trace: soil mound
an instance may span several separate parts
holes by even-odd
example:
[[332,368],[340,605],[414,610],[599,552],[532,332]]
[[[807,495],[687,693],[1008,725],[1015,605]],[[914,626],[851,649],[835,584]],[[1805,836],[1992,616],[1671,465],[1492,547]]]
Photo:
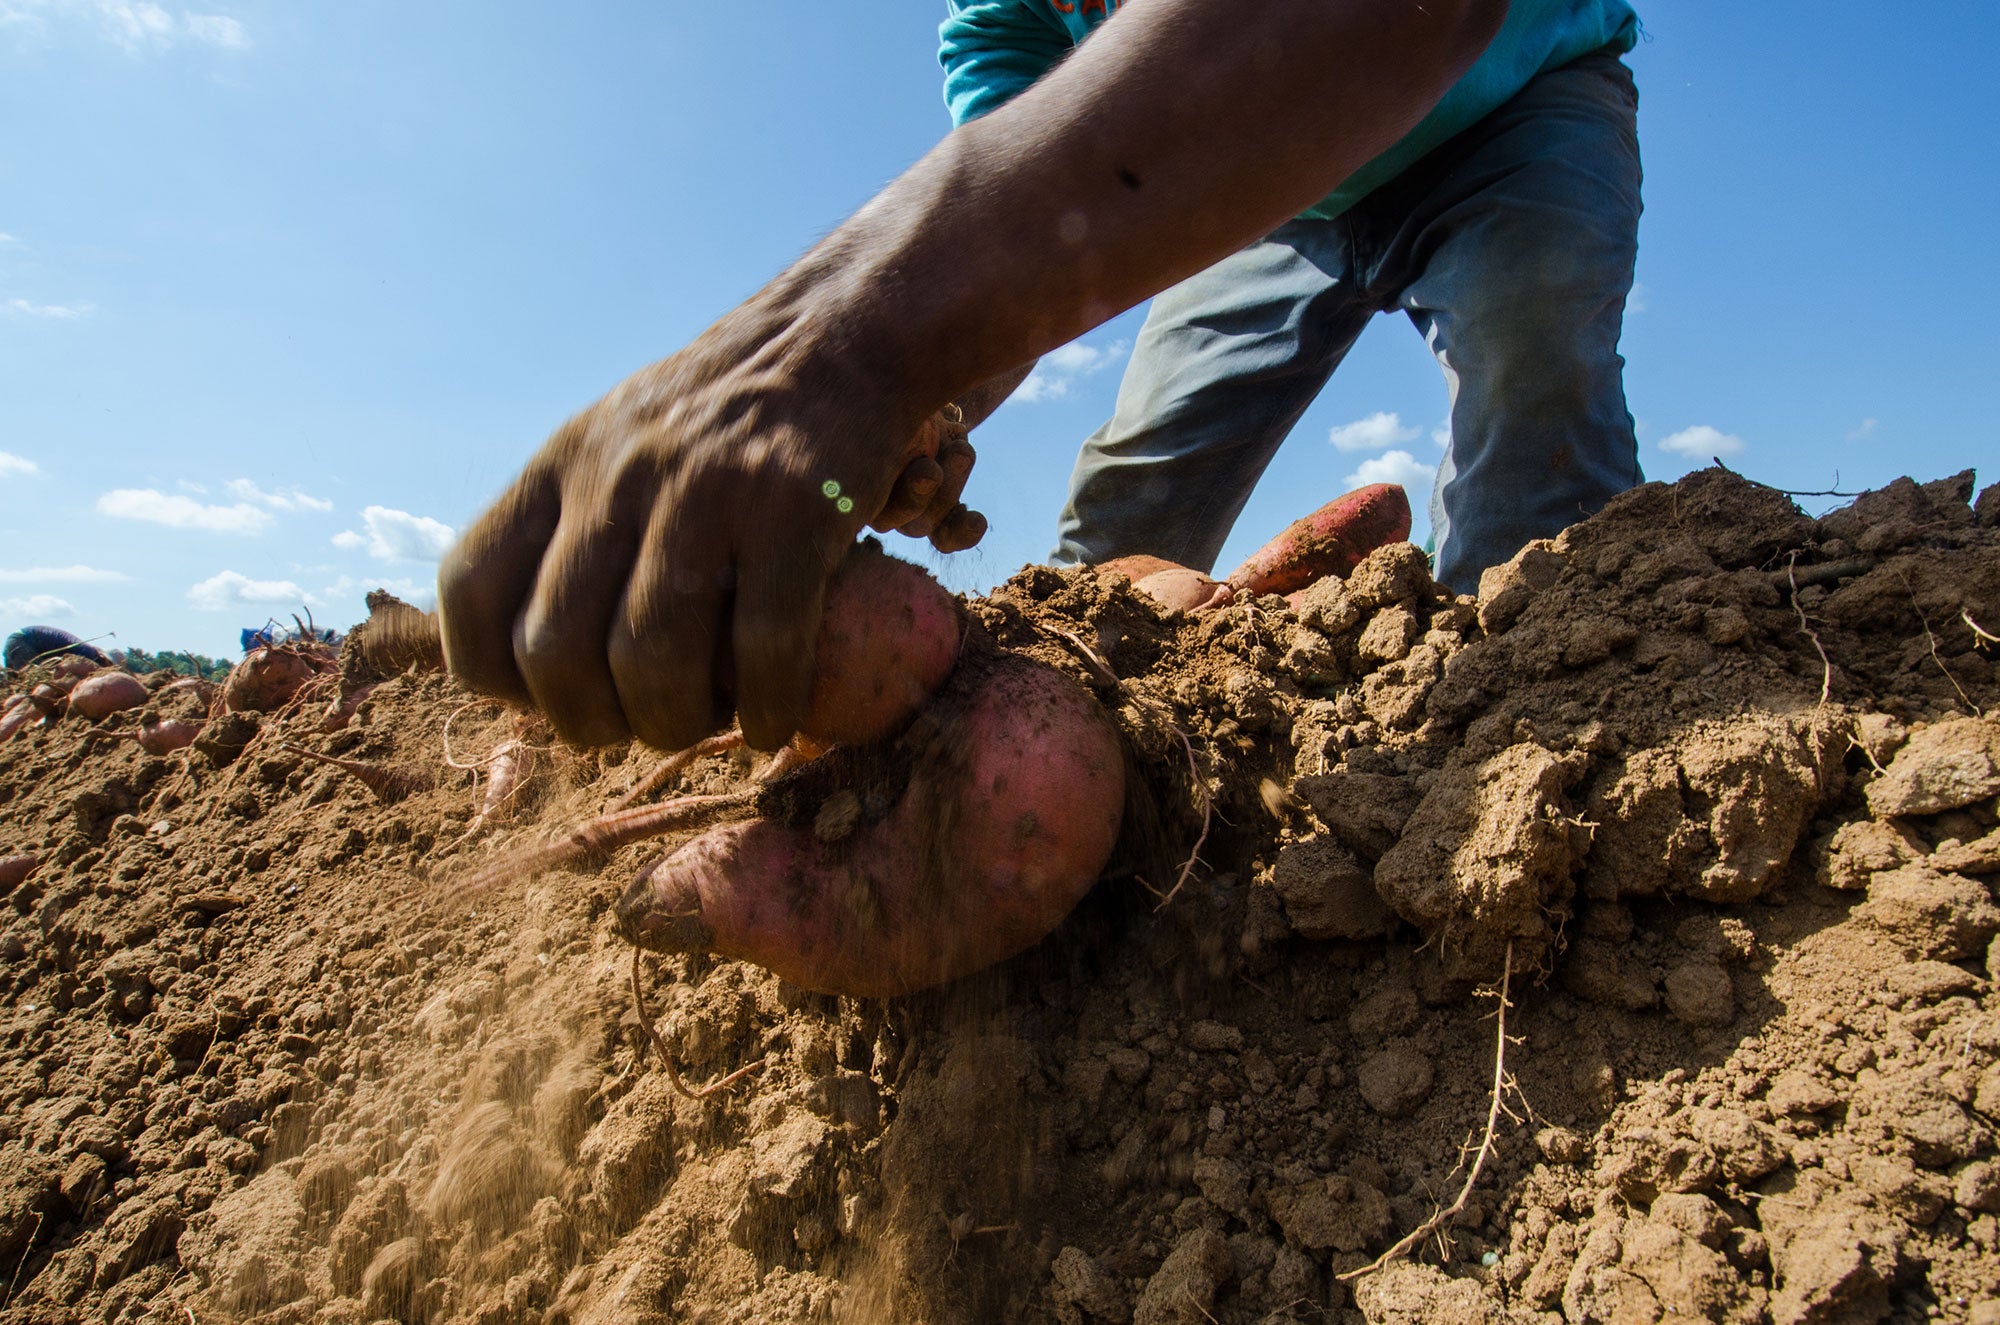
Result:
[[[2000,950],[2000,490],[1902,480],[1815,521],[1772,490],[1719,470],[1640,488],[1454,599],[1403,543],[1299,594],[1190,614],[1163,610],[1122,578],[1031,567],[969,610],[982,630],[1088,684],[1118,722],[1137,778],[1112,869],[1054,936],[996,970],[887,1003],[820,997],[741,963],[679,957],[639,967],[645,1011],[691,1085],[748,1072],[705,1100],[674,1092],[633,1002],[634,966],[608,909],[662,842],[623,847],[606,861],[469,885],[640,786],[659,759],[641,748],[579,755],[443,679],[400,606],[276,711],[213,717],[191,747],[151,755],[134,736],[206,712],[206,697],[151,677],[144,707],[21,724],[0,751],[0,1321],[527,1322],[1066,1321],[2000,1321]],[[1496,1082],[1493,983],[1510,988],[1500,1124],[1471,1199],[1402,1261],[1347,1279],[1458,1194]],[[663,793],[729,793],[754,785],[746,754],[691,760]],[[319,755],[386,769],[372,787]]]

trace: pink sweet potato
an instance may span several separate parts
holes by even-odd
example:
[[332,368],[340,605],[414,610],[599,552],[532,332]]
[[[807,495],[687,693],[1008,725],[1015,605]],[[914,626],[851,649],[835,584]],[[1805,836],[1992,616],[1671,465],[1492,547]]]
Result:
[[1328,575],[1347,575],[1373,549],[1407,539],[1411,528],[1411,514],[1407,496],[1400,485],[1374,484],[1351,491],[1290,525],[1229,575],[1226,582],[1236,590],[1256,595],[1292,593]]
[[28,702],[26,695],[16,695],[10,700],[4,712],[0,714],[0,742],[7,741],[42,716],[40,708]]
[[0,857],[0,898],[9,895],[37,869],[41,862],[40,857],[32,854]]
[[38,711],[48,721],[56,721],[67,711],[69,691],[75,681],[65,678],[52,682],[46,682],[36,685],[28,694],[28,703]]
[[155,714],[143,715],[135,739],[142,749],[152,755],[165,755],[189,746],[199,734],[203,724],[181,719],[159,719]]
[[329,651],[287,643],[253,649],[232,669],[223,686],[223,705],[226,712],[269,712],[283,707],[314,677],[332,666],[333,660]]
[[617,905],[620,932],[639,946],[663,952],[707,951],[751,960],[806,988],[865,997],[893,997],[958,978],[1025,950],[1053,929],[1091,886],[1108,860],[1119,830],[1126,784],[1121,743],[1107,717],[1086,690],[1054,670],[1009,654],[964,664],[896,748],[910,762],[906,785],[885,812],[873,819],[846,779],[810,812],[733,823],[711,831],[644,870]]
[[78,681],[70,693],[70,708],[91,722],[100,721],[114,713],[145,704],[150,696],[143,683],[129,673],[115,669],[103,669]]
[[957,601],[921,568],[887,555],[873,538],[854,546],[829,580],[816,647],[814,680],[803,730],[821,743],[864,745],[895,734],[944,682],[957,661],[963,626]]
[[1169,610],[1201,611],[1227,605],[1234,599],[1231,587],[1201,572],[1155,556],[1136,554],[1096,564],[1092,569],[1100,575],[1121,574],[1129,578],[1134,588]]

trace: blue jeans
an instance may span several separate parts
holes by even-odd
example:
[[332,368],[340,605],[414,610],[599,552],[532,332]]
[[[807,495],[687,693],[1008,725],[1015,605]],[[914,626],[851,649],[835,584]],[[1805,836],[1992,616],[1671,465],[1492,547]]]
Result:
[[1641,202],[1635,90],[1628,68],[1614,55],[1599,52],[1535,77],[1515,98],[1334,220],[1299,219],[1158,296],[1136,342],[1111,419],[1086,442],[1076,463],[1052,561],[1069,565],[1146,552],[1207,572],[1270,458],[1376,313],[1404,309],[1438,359],[1450,398],[1451,439],[1439,467],[1431,506],[1437,579],[1458,592],[1475,592],[1481,571],[1601,508],[1610,497],[1642,481],[1617,345],[1632,279]]

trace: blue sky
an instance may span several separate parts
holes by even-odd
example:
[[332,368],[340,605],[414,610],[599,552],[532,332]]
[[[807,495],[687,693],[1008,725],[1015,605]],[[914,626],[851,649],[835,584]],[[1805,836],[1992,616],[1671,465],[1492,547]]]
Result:
[[[279,3],[0,0],[0,382],[0,632],[36,619],[128,644],[233,654],[239,627],[309,607],[323,624],[357,620],[367,588],[427,593],[439,548],[501,488],[553,427],[635,368],[680,346],[850,212],[946,131],[933,48],[941,3],[771,6]],[[1720,450],[1733,467],[1783,488],[1849,488],[1991,464],[2000,451],[1984,399],[2000,362],[1993,216],[2000,207],[2000,83],[1990,68],[2000,9],[1984,0],[1896,6],[1760,3],[1642,5],[1649,37],[1634,54],[1648,184],[1637,299],[1627,321],[1628,390],[1650,476],[1675,477]],[[1379,318],[1275,462],[1221,560],[1228,567],[1293,518],[1358,481],[1408,478],[1423,495],[1446,405],[1438,372],[1407,322]],[[1032,389],[985,426],[969,498],[994,524],[982,549],[946,559],[904,542],[956,589],[983,590],[1047,550],[1076,445],[1107,413],[1139,314],[1129,312],[1045,360]]]

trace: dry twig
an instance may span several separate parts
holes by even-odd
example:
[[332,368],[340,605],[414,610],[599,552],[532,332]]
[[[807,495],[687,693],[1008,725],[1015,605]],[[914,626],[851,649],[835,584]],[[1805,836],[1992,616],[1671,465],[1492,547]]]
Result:
[[1519,1090],[1515,1080],[1505,1069],[1507,1044],[1506,1016],[1510,1007],[1509,988],[1512,970],[1512,944],[1510,940],[1506,950],[1498,996],[1495,1062],[1488,1112],[1483,1133],[1464,1183],[1452,1205],[1437,1211],[1366,1266],[1338,1275],[1339,1280],[1348,1281],[1374,1273],[1419,1244],[1466,1207],[1486,1161],[1492,1152],[1501,1115],[1514,1116],[1504,1103],[1508,1094]]

